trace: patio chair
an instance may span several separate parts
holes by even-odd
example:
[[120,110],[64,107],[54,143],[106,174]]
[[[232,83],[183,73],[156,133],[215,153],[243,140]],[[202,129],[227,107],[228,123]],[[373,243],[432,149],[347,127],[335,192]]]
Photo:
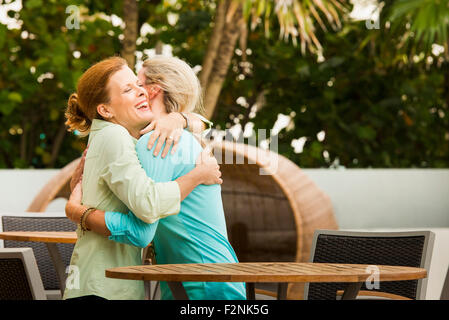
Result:
[[[310,261],[318,263],[339,263],[381,265],[404,266],[425,268],[428,272],[433,249],[434,233],[428,231],[379,233],[371,232],[356,232],[325,230],[317,230],[314,235]],[[427,285],[427,277],[426,279],[403,281],[380,282],[379,287],[369,290],[364,282],[357,299],[424,299]],[[310,300],[335,300],[339,298],[347,285],[343,283],[306,283],[304,298]]]
[[445,281],[443,285],[442,291],[441,295],[440,300],[449,300],[449,267],[448,270]]
[[35,257],[31,248],[0,248],[0,300],[46,300],[46,296],[41,278],[39,272]]
[[[3,231],[75,231],[77,226],[65,216],[49,216],[45,213],[40,213],[33,215],[30,212],[25,215],[5,215],[1,216],[1,222]],[[27,242],[4,240],[4,248],[32,248],[33,250],[48,299],[61,299],[60,285],[54,265],[45,244],[36,242]],[[69,266],[74,244],[57,244],[58,249],[65,266]]]

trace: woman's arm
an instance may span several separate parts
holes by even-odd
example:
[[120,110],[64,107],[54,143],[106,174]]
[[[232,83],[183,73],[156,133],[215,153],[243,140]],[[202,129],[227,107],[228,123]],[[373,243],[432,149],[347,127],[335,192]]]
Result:
[[138,158],[134,143],[125,128],[118,125],[108,126],[110,132],[97,133],[88,150],[92,150],[95,146],[100,149],[103,168],[99,175],[100,183],[104,182],[109,188],[138,218],[147,223],[152,223],[161,218],[178,213],[180,209],[180,203],[198,184],[214,184],[222,182],[218,164],[208,157],[213,163],[208,162],[199,165],[185,176],[173,181],[156,183],[147,176]]
[[[107,237],[111,240],[120,243],[131,245],[142,248],[147,247],[153,239],[157,229],[158,221],[152,224],[147,224],[138,219],[131,211],[127,214],[116,212],[107,212],[97,209],[90,213],[85,222],[87,229],[93,232]],[[88,207],[72,202],[68,202],[66,206],[66,214],[71,216],[71,220],[77,223],[79,223],[83,213]]]
[[[86,225],[88,229],[98,234],[109,237],[110,240],[143,248],[149,245],[153,238],[157,228],[158,220],[154,223],[148,224],[139,219],[131,212],[127,214],[116,212],[107,212],[96,209],[87,216]],[[182,200],[198,185],[196,181],[201,181],[205,184],[212,184],[221,183],[219,167],[215,158],[211,157],[209,151],[205,150],[197,159],[197,166],[189,173],[175,180],[179,186]],[[82,179],[79,179],[70,196],[65,209],[67,217],[79,225],[82,214],[88,207],[82,205]]]
[[187,178],[174,181],[156,183],[147,176],[137,156],[133,140],[125,128],[118,125],[111,125],[99,131],[91,143],[89,149],[93,152],[94,147],[100,156],[99,160],[99,164],[102,168],[98,175],[99,183],[105,183],[110,190],[141,220],[148,223],[152,223],[161,218],[178,213],[180,209],[180,203],[196,186],[207,182],[211,175],[216,176],[218,171],[214,167],[211,171],[206,167],[196,168],[189,173]]
[[[106,184],[115,196],[121,201],[138,217],[145,222],[151,223],[160,218],[178,213],[180,208],[180,189],[178,184],[172,181],[166,182],[156,183],[147,176],[139,161],[132,138],[129,134],[126,129],[118,125],[111,125],[101,130],[91,142],[88,153],[88,159],[90,150],[99,154],[99,158],[91,161],[100,161],[97,165],[102,168],[98,174],[99,183]],[[197,184],[201,181],[195,181]]]
[[[105,212],[101,210],[95,210],[88,215],[85,222],[88,229],[96,233],[106,236],[111,240],[140,247],[146,247],[153,239],[157,226],[157,222],[151,224],[147,224],[140,220],[131,212],[126,214],[115,212]],[[215,158],[210,154],[210,150],[206,149],[200,154],[196,160],[196,166],[190,173],[175,180],[178,184],[180,189],[182,200],[197,186],[196,180],[199,180],[206,184],[210,184],[221,183],[219,167]],[[73,183],[77,183],[66,205],[66,213],[67,217],[76,223],[79,223],[82,215],[88,207],[81,205],[82,197],[82,176],[72,176]],[[77,170],[82,172],[83,168]]]
[[164,143],[166,143],[162,153],[162,158],[164,158],[168,153],[171,146],[173,145],[172,154],[174,154],[177,148],[183,129],[187,129],[194,134],[200,134],[211,129],[213,123],[197,113],[188,113],[172,112],[160,118],[152,121],[147,127],[140,131],[142,135],[151,131],[154,130],[152,135],[148,142],[148,150],[151,150],[156,140],[159,140],[154,150],[154,155],[157,156],[160,152]]
[[[83,180],[79,179],[74,187],[68,200],[65,207],[65,212],[67,217],[76,224],[80,224],[80,220],[83,213],[88,207],[81,205],[82,197],[82,181]],[[97,209],[95,211],[91,212],[86,221],[88,224],[88,228],[94,232],[106,236],[110,236],[111,234],[105,223],[105,212]]]
[[[99,178],[108,185],[112,192],[143,222],[152,223],[158,219],[179,212],[181,202],[198,184],[211,184],[222,183],[220,171],[215,159],[203,155],[208,161],[199,164],[190,172],[186,175],[170,182],[156,183],[147,176],[138,159],[133,141],[125,129],[115,124],[108,132],[98,133],[95,139],[93,149],[102,153],[102,158],[105,158],[102,171]],[[102,224],[99,231],[106,231]]]
[[[125,214],[117,212],[107,212],[96,209],[87,216],[85,223],[88,230],[107,237],[111,240],[121,243],[143,248],[149,245],[154,237],[157,228],[158,222],[151,224],[147,224],[136,218],[132,212]],[[67,217],[74,222],[79,224],[83,213],[89,208],[81,204],[82,194],[81,181],[74,188],[68,201],[65,209]]]
[[181,197],[181,201],[185,199],[193,190],[197,185],[197,181],[199,180],[203,181],[199,184],[211,185],[216,184],[222,184],[221,173],[220,168],[215,157],[212,156],[209,148],[205,148],[196,160],[196,167],[186,175],[180,177],[175,180],[178,184],[180,188]]
[[[90,213],[86,221],[86,226],[87,224],[88,229],[98,234],[106,236],[110,236],[111,234],[110,230],[107,227],[105,221],[105,212],[101,210],[96,209],[96,210]],[[83,213],[88,207],[82,205],[75,202],[69,200],[66,204],[65,208],[66,216],[72,221],[79,225],[81,217]]]

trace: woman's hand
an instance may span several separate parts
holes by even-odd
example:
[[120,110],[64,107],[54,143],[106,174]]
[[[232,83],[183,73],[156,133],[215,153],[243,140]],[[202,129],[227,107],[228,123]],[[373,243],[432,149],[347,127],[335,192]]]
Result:
[[168,153],[171,146],[173,145],[172,152],[170,153],[174,154],[176,150],[184,128],[186,127],[186,121],[180,113],[176,112],[173,112],[158,119],[152,121],[147,127],[140,131],[142,135],[153,130],[154,130],[148,142],[148,148],[150,151],[156,141],[158,138],[158,142],[154,150],[154,156],[158,155],[165,141],[165,146],[162,155],[163,159]]
[[68,218],[76,223],[79,223],[81,218],[82,213],[83,213],[86,208],[82,204],[82,179],[80,179],[80,180],[75,186],[66,204],[65,211],[66,211],[66,215]]
[[72,191],[68,201],[72,203],[73,204],[81,205],[82,203],[82,178],[76,185]]
[[84,167],[86,155],[87,154],[88,146],[83,153],[83,154],[79,163],[71,177],[70,187],[71,191],[73,191],[75,187],[82,178]]
[[196,161],[196,169],[200,172],[202,184],[209,185],[218,184],[222,184],[223,180],[221,178],[221,173],[220,168],[216,159],[211,153],[210,148],[206,147],[203,151],[198,157]]
[[180,197],[181,201],[185,199],[198,185],[203,184],[207,185],[220,184],[223,182],[217,161],[211,154],[210,148],[206,147],[204,151],[200,154],[196,160],[196,167],[185,175],[180,177],[175,180],[178,184],[180,192]]

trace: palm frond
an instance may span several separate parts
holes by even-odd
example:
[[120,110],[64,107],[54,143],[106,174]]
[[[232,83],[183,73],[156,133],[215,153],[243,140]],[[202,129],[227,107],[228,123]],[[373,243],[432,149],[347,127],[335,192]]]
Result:
[[322,31],[328,32],[327,24],[334,30],[340,29],[342,24],[342,16],[344,16],[349,12],[348,8],[349,0],[240,0],[244,2],[244,12],[251,12],[251,28],[253,29],[263,20],[259,17],[264,17],[265,35],[269,36],[269,21],[272,14],[276,15],[280,28],[280,33],[279,37],[287,41],[291,39],[294,45],[296,45],[298,36],[303,54],[307,50],[313,53],[323,50],[315,30],[317,24]]
[[392,31],[401,34],[405,29],[409,29],[408,36],[404,41],[409,47],[413,47],[417,50],[423,50],[427,52],[431,50],[432,44],[436,43],[442,45],[446,46],[448,41],[449,17],[449,2],[442,0],[397,0],[392,6],[388,19],[392,22]]

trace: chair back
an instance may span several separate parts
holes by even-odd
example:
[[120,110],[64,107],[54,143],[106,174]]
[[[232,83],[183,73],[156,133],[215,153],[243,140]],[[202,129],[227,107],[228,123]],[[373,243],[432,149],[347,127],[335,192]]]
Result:
[[0,248],[0,300],[45,300],[46,296],[35,258],[31,248]]
[[[381,265],[417,267],[425,268],[428,272],[434,243],[434,234],[429,231],[379,233],[375,232],[356,232],[325,230],[317,230],[314,235],[310,261],[318,263],[335,263]],[[369,282],[369,288],[365,282],[360,290],[374,291],[410,299],[424,299],[427,285],[427,277],[426,279],[403,281],[380,282],[378,288]],[[305,299],[314,300],[335,300],[337,296],[335,292],[346,289],[346,283],[310,283],[305,286]]]
[[[44,213],[40,213],[41,216],[22,216],[2,215],[1,220],[3,231],[76,231],[76,225],[65,216],[55,217],[46,217]],[[55,290],[60,288],[58,277],[53,263],[45,244],[37,242],[28,242],[4,240],[4,248],[32,248],[37,262],[44,286],[46,290]],[[57,244],[58,249],[62,259],[66,266],[70,265],[70,260],[72,255],[74,244]]]

